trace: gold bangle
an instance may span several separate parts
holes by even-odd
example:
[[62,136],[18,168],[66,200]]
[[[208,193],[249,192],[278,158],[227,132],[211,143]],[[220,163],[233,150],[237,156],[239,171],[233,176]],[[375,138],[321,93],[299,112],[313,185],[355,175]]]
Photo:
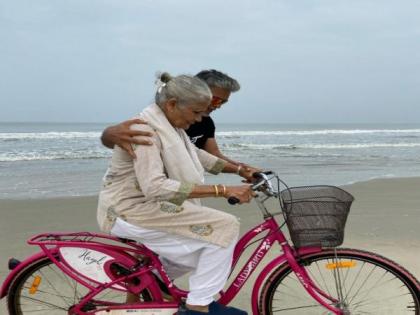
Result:
[[226,194],[226,186],[224,185],[222,185],[223,191],[223,195],[225,198]]
[[215,197],[218,197],[219,195],[219,193],[217,185],[214,185],[215,195]]
[[242,165],[239,165],[236,173],[239,175],[242,168]]

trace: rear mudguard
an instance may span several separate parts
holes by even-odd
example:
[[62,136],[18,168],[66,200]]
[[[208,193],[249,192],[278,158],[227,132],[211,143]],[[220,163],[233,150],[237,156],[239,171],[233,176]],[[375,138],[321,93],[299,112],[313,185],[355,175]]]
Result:
[[26,267],[43,258],[45,258],[48,256],[43,252],[39,252],[27,258],[18,265],[12,270],[10,272],[4,281],[1,288],[0,295],[0,299],[1,299],[7,295],[11,284],[17,275],[21,273]]

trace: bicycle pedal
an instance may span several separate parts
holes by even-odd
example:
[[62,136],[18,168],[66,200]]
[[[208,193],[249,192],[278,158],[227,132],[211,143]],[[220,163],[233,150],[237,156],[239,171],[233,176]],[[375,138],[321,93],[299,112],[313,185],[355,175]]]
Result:
[[127,268],[117,263],[112,263],[110,266],[110,270],[112,271],[114,275],[119,276],[127,276],[131,274],[132,272]]
[[80,309],[84,312],[86,312],[91,311],[96,309],[96,307],[93,303],[89,302],[87,303]]

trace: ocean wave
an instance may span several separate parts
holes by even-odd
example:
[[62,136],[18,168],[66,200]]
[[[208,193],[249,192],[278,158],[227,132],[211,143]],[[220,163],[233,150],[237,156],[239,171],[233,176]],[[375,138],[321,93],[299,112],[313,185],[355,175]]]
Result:
[[55,160],[73,160],[92,159],[96,159],[109,158],[111,154],[111,151],[105,151],[103,152],[74,152],[36,153],[32,152],[13,154],[15,153],[4,153],[0,154],[0,162],[7,162],[30,161]]
[[[229,138],[235,138],[243,136],[266,136],[279,135],[277,136],[288,135],[306,136],[315,135],[344,134],[352,135],[353,134],[403,134],[409,137],[413,137],[420,136],[420,129],[354,129],[350,130],[342,129],[325,129],[321,130],[284,130],[262,131],[258,130],[244,131],[220,131],[216,132],[217,136]],[[53,132],[28,132],[0,133],[0,140],[8,141],[40,139],[69,139],[92,138],[98,138],[101,136],[101,132],[93,132],[95,131],[83,132],[72,131],[64,132]],[[409,134],[417,134],[415,135],[407,135]]]
[[395,148],[403,148],[420,147],[420,143],[371,143],[367,144],[325,144],[319,145],[315,144],[311,145],[305,145],[299,146],[303,148],[320,149],[350,149],[373,148],[384,148],[388,147]]
[[238,143],[234,144],[221,144],[222,149],[231,149],[236,150],[234,149],[240,150],[244,149],[263,150],[270,150],[274,149],[281,150],[285,149],[286,150],[292,149],[296,149],[299,147],[298,146],[291,144],[245,144]]
[[305,136],[318,135],[325,135],[342,134],[346,135],[361,134],[406,134],[413,133],[420,134],[420,129],[354,129],[350,130],[342,129],[326,129],[322,130],[286,130],[260,131],[256,130],[252,131],[222,131],[216,132],[217,136],[229,138],[235,138],[243,136],[269,136],[276,135],[280,136],[289,135]]
[[420,147],[420,143],[371,143],[367,144],[302,144],[298,145],[292,144],[281,144],[283,145],[275,144],[224,144],[220,146],[225,149],[238,150],[246,149],[257,150],[285,150],[308,149],[352,149],[375,148],[384,148],[388,147],[393,148],[409,148]]
[[52,132],[30,133],[0,133],[0,140],[9,141],[24,140],[47,139],[71,139],[92,138],[97,138],[97,139],[101,136],[101,132]]

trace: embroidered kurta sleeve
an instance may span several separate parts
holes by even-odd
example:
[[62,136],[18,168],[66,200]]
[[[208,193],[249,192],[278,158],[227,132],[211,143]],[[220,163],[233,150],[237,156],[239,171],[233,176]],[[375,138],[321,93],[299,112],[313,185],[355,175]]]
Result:
[[220,173],[224,168],[227,162],[209,153],[204,150],[200,149],[197,148],[196,151],[199,159],[205,170],[210,173],[215,175]]
[[[153,144],[151,145],[135,145],[134,150],[137,157],[134,161],[134,167],[139,186],[141,190],[147,198],[163,201],[168,201],[177,205],[181,205],[188,197],[194,186],[194,184],[170,179],[166,175],[160,153],[161,145],[159,138],[154,134],[150,139]],[[143,127],[142,130],[153,132],[153,130],[149,127],[150,129]]]

